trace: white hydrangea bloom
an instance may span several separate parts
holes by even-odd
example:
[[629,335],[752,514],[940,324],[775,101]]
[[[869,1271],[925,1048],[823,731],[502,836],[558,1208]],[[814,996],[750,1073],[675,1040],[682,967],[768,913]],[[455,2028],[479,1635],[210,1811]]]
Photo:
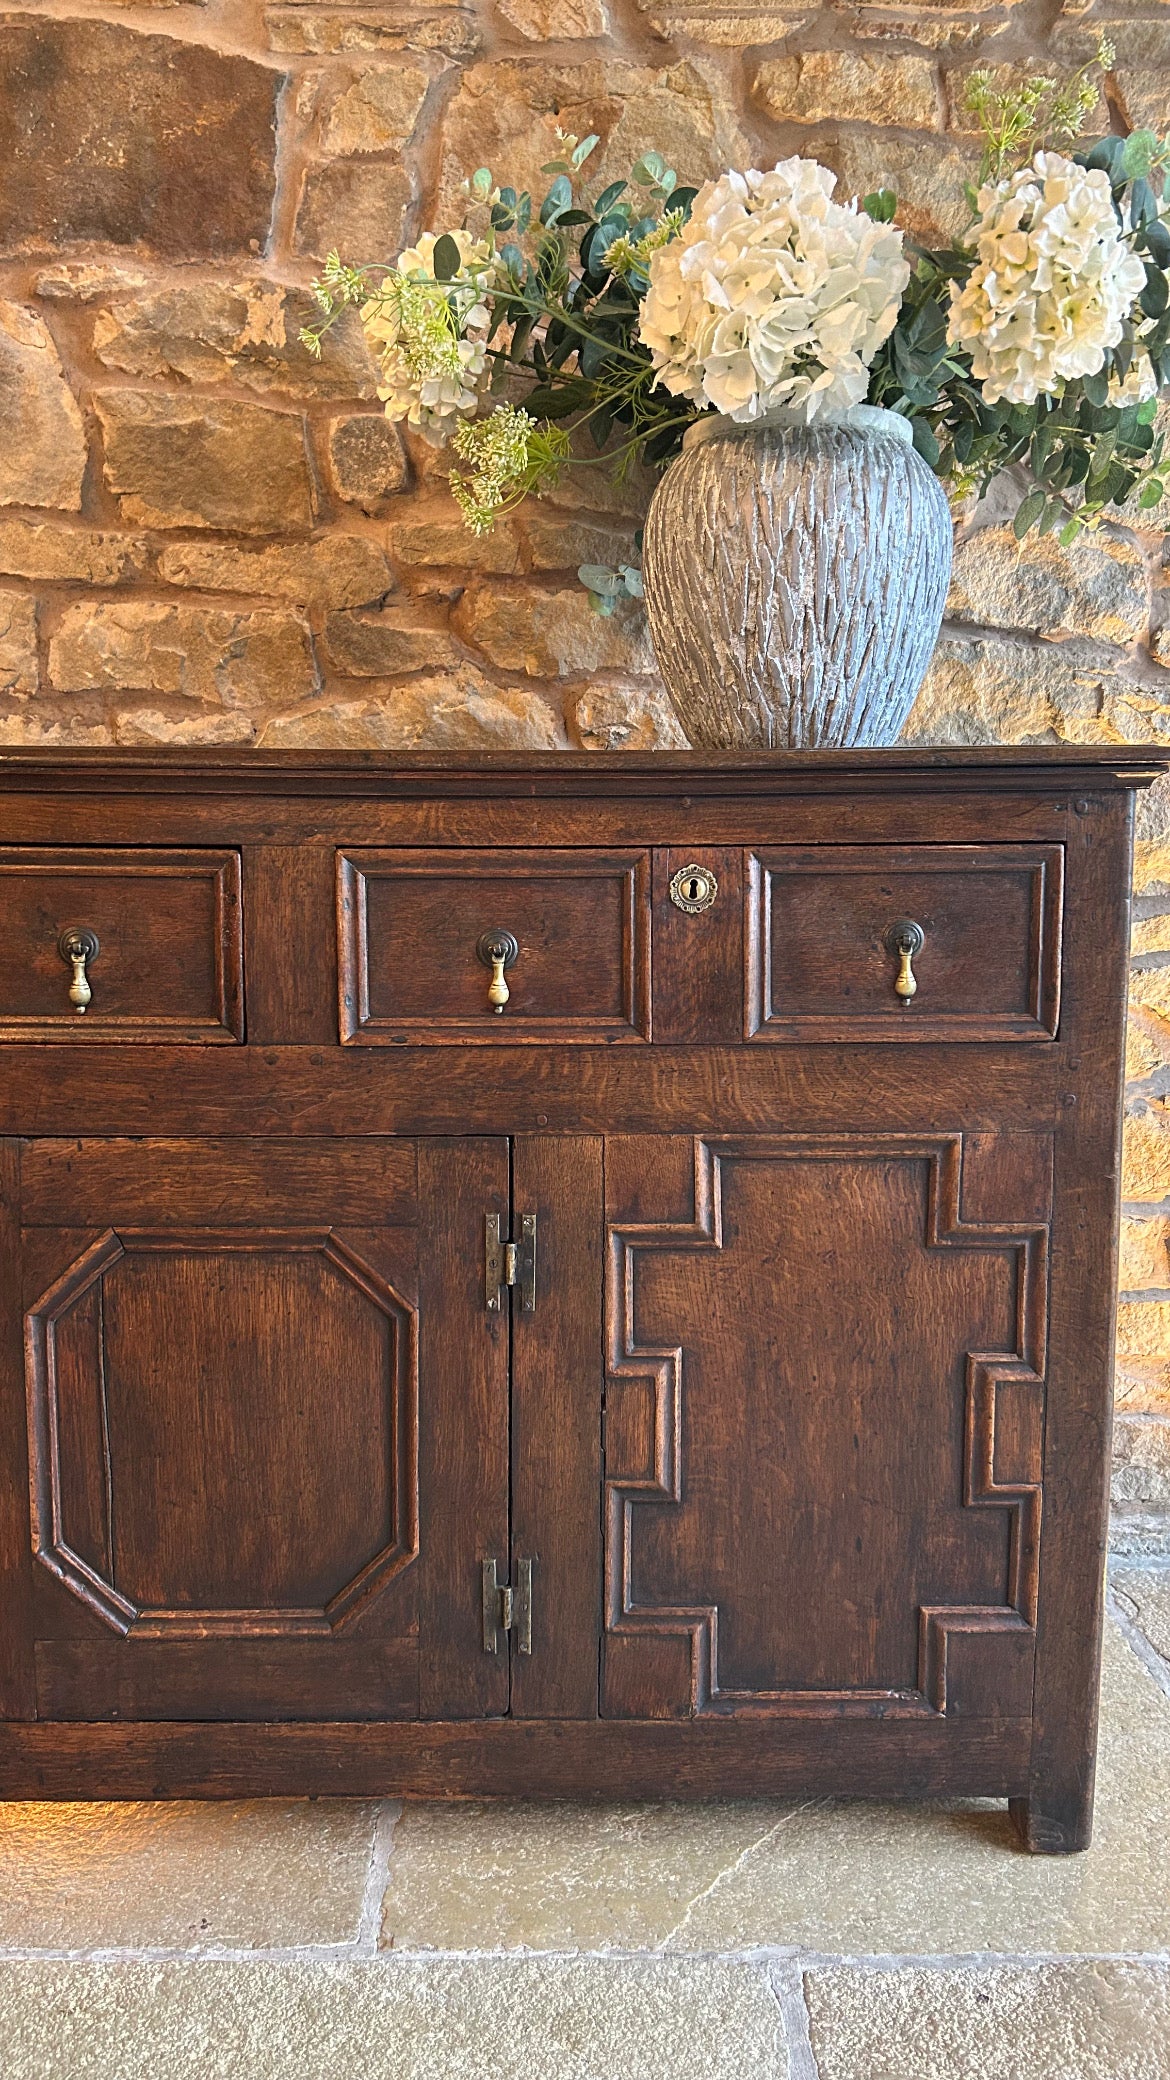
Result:
[[902,232],[831,200],[836,177],[816,162],[794,156],[769,171],[730,172],[700,189],[682,235],[653,254],[638,330],[660,373],[658,379],[671,392],[749,423],[781,405],[801,412],[809,422],[826,409],[847,407],[866,399],[869,364],[894,325],[910,271],[902,252]]
[[978,259],[965,285],[952,284],[948,339],[971,354],[973,371],[988,402],[1033,403],[1040,395],[1057,393],[1066,379],[1099,373],[1109,350],[1120,342],[1124,322],[1146,282],[1144,266],[1126,244],[1112,204],[1109,180],[1103,170],[1085,171],[1064,155],[1041,151],[1030,166],[978,193],[979,216],[971,235]]
[[440,235],[427,232],[414,247],[405,250],[360,314],[363,328],[378,358],[381,379],[377,389],[389,420],[410,422],[438,445],[460,417],[475,413],[486,363],[486,337],[490,319],[487,297],[492,265],[491,247],[460,230],[450,234],[459,249],[460,267],[452,282],[436,282],[433,255]]

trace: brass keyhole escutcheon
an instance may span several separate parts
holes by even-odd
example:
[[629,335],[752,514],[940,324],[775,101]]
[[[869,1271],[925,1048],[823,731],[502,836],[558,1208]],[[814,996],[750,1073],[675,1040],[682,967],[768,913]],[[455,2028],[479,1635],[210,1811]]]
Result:
[[87,973],[87,966],[96,959],[100,950],[100,944],[96,934],[88,928],[68,928],[59,935],[58,946],[60,957],[71,967],[71,978],[68,993],[69,1001],[78,1015],[84,1015],[92,999],[92,990]]
[[699,914],[710,908],[718,896],[718,882],[714,873],[708,868],[696,863],[690,863],[677,871],[670,881],[669,891],[672,902],[687,915]]
[[496,929],[485,932],[477,942],[476,953],[480,962],[491,970],[491,978],[488,985],[487,997],[490,1008],[498,1014],[502,1013],[511,995],[504,973],[518,958],[519,948],[515,935],[508,931]]
[[925,937],[922,927],[912,920],[902,919],[891,926],[886,936],[886,949],[897,959],[898,967],[893,988],[905,1008],[918,991],[918,982],[913,971],[913,962],[920,954],[924,945]]

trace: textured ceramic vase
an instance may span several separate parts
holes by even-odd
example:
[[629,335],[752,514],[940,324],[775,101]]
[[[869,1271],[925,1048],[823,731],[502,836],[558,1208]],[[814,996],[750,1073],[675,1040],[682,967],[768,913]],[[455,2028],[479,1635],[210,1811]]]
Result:
[[749,428],[715,415],[689,428],[682,452],[655,490],[646,522],[643,553],[646,605],[658,662],[683,727],[696,749],[784,749],[892,745],[902,729],[937,639],[949,581],[953,534],[947,500],[937,478],[913,448],[908,421],[876,407],[859,406],[804,427],[774,416]]

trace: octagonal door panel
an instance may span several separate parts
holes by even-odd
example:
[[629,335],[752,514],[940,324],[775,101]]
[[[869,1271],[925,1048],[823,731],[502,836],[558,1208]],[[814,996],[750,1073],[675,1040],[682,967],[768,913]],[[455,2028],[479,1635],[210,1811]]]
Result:
[[[488,1668],[474,1631],[477,1555],[507,1548],[507,1353],[503,1330],[484,1313],[476,1279],[485,1211],[506,1211],[507,1151],[504,1141],[416,1142],[372,1138],[352,1141],[30,1142],[23,1151],[21,1185],[37,1711],[70,1718],[377,1718],[506,1710],[507,1668]],[[463,1586],[471,1620],[451,1633],[454,1585]]]

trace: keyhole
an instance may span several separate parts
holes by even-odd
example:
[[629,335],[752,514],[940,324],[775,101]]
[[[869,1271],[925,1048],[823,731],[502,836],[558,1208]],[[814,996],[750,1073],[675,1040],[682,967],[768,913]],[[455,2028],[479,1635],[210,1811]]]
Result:
[[702,891],[700,882],[694,877],[689,877],[684,884],[684,893],[689,901],[697,900]]

